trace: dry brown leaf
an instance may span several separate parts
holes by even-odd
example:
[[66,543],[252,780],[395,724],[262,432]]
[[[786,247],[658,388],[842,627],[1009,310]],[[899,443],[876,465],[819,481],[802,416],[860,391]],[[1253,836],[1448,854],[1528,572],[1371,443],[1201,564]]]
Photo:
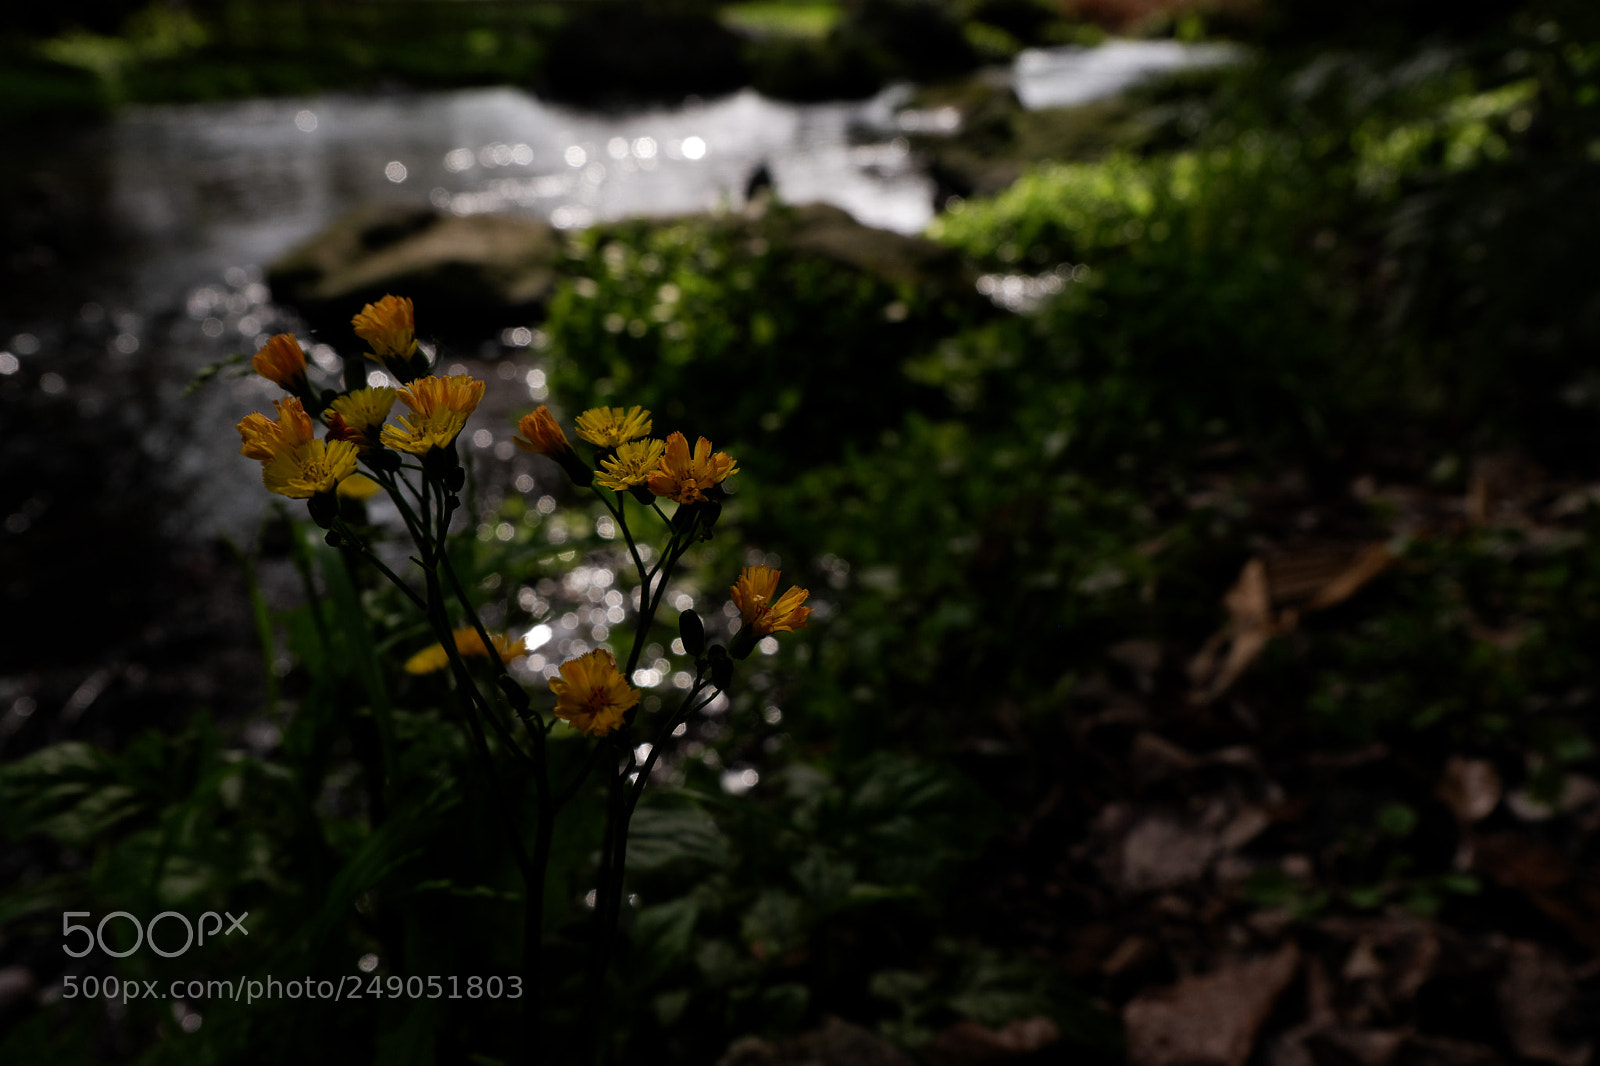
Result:
[[1473,824],[1488,816],[1500,802],[1503,782],[1493,764],[1487,760],[1452,756],[1447,762],[1436,790],[1438,797],[1446,803],[1462,824]]
[[1506,970],[1496,988],[1503,1027],[1515,1050],[1523,1057],[1564,1066],[1587,1066],[1593,1056],[1593,1041],[1569,1042],[1558,1035],[1560,1018],[1575,998],[1577,990],[1570,970],[1557,954],[1530,941],[1513,941],[1507,954]]
[[1474,865],[1501,886],[1523,892],[1545,914],[1563,926],[1573,938],[1592,951],[1600,951],[1600,879],[1592,872],[1579,872],[1561,851],[1548,844],[1533,842],[1511,832],[1474,838]]
[[1124,1009],[1129,1066],[1245,1066],[1259,1031],[1280,995],[1292,980],[1299,963],[1299,952],[1291,943],[1271,957],[1231,965],[1207,975],[1187,978],[1172,987],[1139,994]]
[[8,1008],[12,1003],[20,1000],[32,993],[37,983],[31,970],[21,965],[0,967],[0,1011]]
[[1493,505],[1493,492],[1488,478],[1479,472],[1471,476],[1463,509],[1470,523],[1476,526],[1486,525]]
[[1189,672],[1196,685],[1195,701],[1206,705],[1227,691],[1259,656],[1273,636],[1294,629],[1301,613],[1327,609],[1347,600],[1394,563],[1396,557],[1384,543],[1365,545],[1352,556],[1348,549],[1317,549],[1302,551],[1267,562],[1260,558],[1251,558],[1222,600],[1229,617],[1224,629],[1212,637],[1190,663]]
[[1505,1060],[1493,1049],[1483,1044],[1471,1041],[1417,1034],[1407,1035],[1400,1051],[1400,1061],[1409,1066],[1503,1066]]
[[1127,834],[1122,843],[1117,877],[1123,890],[1135,893],[1174,888],[1201,880],[1219,848],[1216,833],[1159,812],[1142,819]]
[[1135,737],[1128,756],[1129,768],[1135,780],[1142,786],[1147,786],[1192,770],[1198,763],[1198,759],[1186,750],[1150,730],[1141,730]]
[[1223,604],[1230,616],[1230,622],[1237,630],[1270,629],[1272,624],[1272,602],[1266,567],[1260,558],[1252,558],[1245,566],[1235,584],[1224,597]]
[[746,1037],[734,1042],[717,1066],[914,1066],[912,1060],[900,1049],[872,1032],[830,1016],[821,1028],[775,1044],[757,1037]]
[[1265,562],[1267,579],[1274,603],[1280,606],[1308,601],[1346,570],[1357,553],[1347,546],[1330,547],[1306,547],[1272,557]]
[[1308,1035],[1306,1042],[1313,1052],[1313,1060],[1319,1062],[1348,1062],[1362,1066],[1386,1066],[1395,1059],[1408,1034],[1402,1031],[1352,1028],[1343,1026],[1329,1026]]
[[1059,1042],[1062,1035],[1057,1025],[1045,1016],[1014,1020],[998,1030],[986,1027],[971,1019],[959,1020],[937,1034],[926,1048],[926,1057],[938,1066],[983,1062],[1001,1062],[1027,1055]]
[[1244,567],[1236,583],[1223,598],[1223,605],[1230,617],[1223,632],[1212,639],[1191,664],[1190,673],[1202,690],[1197,698],[1200,703],[1209,703],[1225,692],[1263,650],[1275,631],[1272,613],[1272,603],[1264,562],[1254,557]]
[[1384,543],[1365,546],[1348,565],[1319,589],[1303,609],[1307,612],[1329,608],[1345,601],[1389,567],[1395,560],[1395,555]]

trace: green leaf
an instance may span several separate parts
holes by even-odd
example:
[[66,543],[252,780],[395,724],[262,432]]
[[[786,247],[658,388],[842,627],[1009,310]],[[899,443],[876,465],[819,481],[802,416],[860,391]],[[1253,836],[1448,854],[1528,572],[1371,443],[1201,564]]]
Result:
[[695,807],[652,808],[643,807],[633,815],[629,833],[627,858],[629,869],[644,871],[653,870],[678,862],[702,863],[716,866],[726,866],[730,860],[729,844],[709,816]]
[[82,846],[110,827],[141,811],[137,790],[116,781],[118,764],[112,755],[82,742],[70,742],[43,749],[0,769],[0,818],[6,835],[14,839],[33,833],[45,834],[72,846]]
[[1399,839],[1409,836],[1415,828],[1418,820],[1417,812],[1409,806],[1401,803],[1391,803],[1384,806],[1379,812],[1377,818],[1379,827],[1386,835]]
[[519,904],[524,900],[521,893],[496,889],[483,885],[462,886],[447,879],[433,879],[416,884],[411,890],[413,894],[428,893],[439,893],[467,899],[480,899]]
[[687,989],[678,989],[657,995],[652,1003],[653,1009],[660,1024],[665,1027],[670,1027],[678,1021],[691,999],[691,992]]
[[780,890],[768,888],[761,891],[754,904],[745,914],[741,923],[743,939],[754,948],[759,947],[768,956],[781,955],[802,943],[808,931],[806,910],[798,898]]
[[907,1008],[926,994],[931,982],[929,975],[905,970],[882,970],[872,975],[869,982],[869,993],[874,996]]
[[761,993],[761,1004],[767,1016],[767,1025],[776,1029],[793,1029],[800,1024],[810,1003],[810,991],[804,984],[787,982],[771,986]]
[[665,974],[688,955],[692,942],[694,928],[700,913],[699,903],[692,897],[685,897],[641,909],[633,925],[632,938],[636,946],[637,980],[643,985],[649,985]]
[[[0,897],[0,928],[11,927],[13,923],[26,916],[41,913],[58,912],[67,908],[80,895],[75,886],[76,879],[66,875],[58,875],[28,884],[18,886]],[[59,922],[59,915],[49,915]]]
[[794,881],[812,901],[823,909],[830,909],[851,899],[851,891],[855,883],[856,870],[854,864],[837,858],[821,848],[812,848],[793,868]]

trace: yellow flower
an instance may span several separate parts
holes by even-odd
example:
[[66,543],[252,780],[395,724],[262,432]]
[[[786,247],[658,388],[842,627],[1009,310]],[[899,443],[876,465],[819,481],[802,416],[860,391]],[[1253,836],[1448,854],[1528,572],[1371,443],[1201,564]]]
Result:
[[397,396],[396,390],[388,387],[371,387],[351,391],[334,399],[329,408],[339,415],[350,428],[364,435],[382,425],[388,416]]
[[274,403],[279,418],[275,421],[259,413],[248,414],[236,427],[242,438],[241,455],[268,462],[279,454],[299,447],[314,439],[314,426],[300,399],[291,397]]
[[554,714],[581,731],[594,735],[604,735],[623,724],[625,712],[639,701],[640,695],[623,677],[612,654],[605,649],[598,649],[562,664],[557,677],[550,678],[550,688],[557,698]]
[[[446,668],[450,662],[443,645],[437,643],[411,656],[404,665],[405,672],[417,675],[435,672]],[[488,652],[475,627],[466,627],[453,631],[453,639],[458,653],[464,657],[488,657]],[[509,634],[491,633],[490,640],[503,663],[528,653],[522,637],[512,640]]]
[[397,390],[397,396],[413,411],[412,415],[399,417],[402,428],[386,424],[380,433],[383,445],[417,455],[423,455],[435,448],[448,448],[463,429],[467,419],[484,395],[485,383],[468,375],[454,375],[447,377],[425,377]]
[[263,481],[270,491],[290,498],[305,499],[333,490],[345,478],[355,472],[358,452],[355,445],[345,441],[325,441],[313,439],[287,450],[281,450],[263,464]]
[[651,413],[639,405],[629,409],[605,407],[588,410],[577,417],[575,424],[579,437],[599,447],[616,447],[622,444],[648,435],[652,429]]
[[338,484],[337,491],[340,496],[358,500],[366,500],[381,491],[381,486],[374,480],[358,472],[347,477]]
[[288,334],[279,334],[270,338],[251,360],[256,372],[291,393],[301,393],[306,387],[306,355],[294,336]]
[[554,458],[571,451],[571,444],[545,404],[519,419],[518,429],[522,436],[513,438],[514,442],[520,449]]
[[774,602],[781,571],[763,565],[743,568],[736,585],[731,587],[732,599],[739,610],[744,624],[752,627],[759,638],[777,632],[788,632],[807,627],[811,608],[802,605],[809,595],[808,589],[792,587]]
[[665,443],[659,440],[649,439],[619,444],[615,457],[602,459],[600,464],[602,469],[596,478],[600,483],[619,492],[643,483],[657,467],[665,450]]
[[372,347],[372,355],[387,364],[391,360],[408,361],[417,351],[417,343],[414,336],[414,314],[412,300],[387,294],[378,302],[366,305],[352,320],[355,333]]
[[649,490],[655,495],[671,498],[682,504],[692,504],[705,500],[704,490],[711,488],[739,469],[726,453],[711,453],[712,444],[707,438],[699,437],[691,457],[686,439],[681,432],[675,432],[666,439],[664,454],[657,469],[648,475]]

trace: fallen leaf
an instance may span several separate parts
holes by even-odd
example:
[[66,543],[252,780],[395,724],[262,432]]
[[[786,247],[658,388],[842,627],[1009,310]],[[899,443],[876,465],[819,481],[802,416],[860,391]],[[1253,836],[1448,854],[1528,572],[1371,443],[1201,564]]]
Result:
[[1386,1066],[1394,1060],[1409,1034],[1401,1031],[1353,1028],[1342,1026],[1329,1026],[1308,1034],[1306,1041],[1315,1062],[1346,1062],[1367,1066]]
[[1135,736],[1128,758],[1129,768],[1135,781],[1142,786],[1148,786],[1190,770],[1198,764],[1198,760],[1191,753],[1149,730],[1142,730]]
[[0,967],[0,1012],[15,1002],[21,1000],[33,991],[37,983],[31,970],[21,965]]
[[1513,941],[1507,953],[1506,969],[1496,988],[1503,1027],[1514,1048],[1523,1057],[1564,1066],[1587,1066],[1593,1055],[1593,1041],[1570,1043],[1558,1035],[1560,1018],[1574,1000],[1576,988],[1570,969],[1555,953],[1537,944],[1521,940]]
[[1136,893],[1174,888],[1200,880],[1205,874],[1218,849],[1216,834],[1166,814],[1153,814],[1136,823],[1123,839],[1117,873],[1122,889]]
[[1351,918],[1334,916],[1320,921],[1317,929],[1330,936],[1355,942],[1340,974],[1347,981],[1367,981],[1373,983],[1364,993],[1372,1003],[1382,1002],[1391,1012],[1414,999],[1422,987],[1436,971],[1441,950],[1438,929],[1433,923],[1414,917]]
[[925,1050],[926,1057],[937,1066],[956,1066],[963,1063],[980,1062],[999,1062],[1029,1054],[1058,1043],[1062,1034],[1054,1022],[1044,1016],[1014,1020],[999,1029],[990,1029],[971,1019],[959,1020],[936,1035]]
[[1474,1042],[1442,1037],[1411,1034],[1404,1040],[1400,1052],[1400,1060],[1408,1066],[1503,1066],[1505,1060],[1489,1046]]
[[1123,1008],[1130,1066],[1245,1066],[1258,1034],[1279,996],[1292,980],[1299,964],[1299,952],[1291,943],[1270,957],[1230,965],[1207,975],[1186,978],[1174,986],[1140,994]]
[[1477,837],[1474,842],[1474,866],[1503,887],[1523,892],[1545,914],[1563,926],[1572,937],[1592,951],[1600,951],[1600,879],[1592,872],[1579,873],[1561,851],[1550,845],[1531,842],[1511,832]]
[[1311,598],[1304,608],[1307,612],[1326,609],[1345,601],[1389,567],[1396,558],[1386,544],[1374,544],[1363,548],[1347,566],[1319,589]]
[[775,1044],[755,1037],[746,1037],[734,1042],[717,1066],[914,1066],[912,1060],[894,1045],[870,1031],[830,1016],[821,1028]]
[[1197,701],[1203,704],[1211,702],[1225,692],[1260,654],[1276,631],[1272,615],[1270,590],[1267,581],[1265,564],[1258,558],[1252,558],[1245,566],[1235,584],[1223,598],[1223,606],[1230,616],[1224,630],[1212,638],[1190,664],[1190,674],[1200,688]]
[[1460,823],[1473,824],[1490,814],[1499,803],[1502,792],[1502,781],[1493,764],[1487,760],[1452,756],[1445,765],[1436,793],[1450,808]]
[[1248,561],[1222,603],[1230,618],[1222,631],[1212,637],[1190,663],[1189,671],[1199,690],[1194,699],[1203,704],[1212,702],[1228,689],[1259,656],[1273,636],[1294,629],[1301,614],[1330,608],[1347,600],[1395,562],[1395,556],[1385,543],[1374,543],[1352,552],[1346,548],[1309,549],[1267,561],[1256,557]]

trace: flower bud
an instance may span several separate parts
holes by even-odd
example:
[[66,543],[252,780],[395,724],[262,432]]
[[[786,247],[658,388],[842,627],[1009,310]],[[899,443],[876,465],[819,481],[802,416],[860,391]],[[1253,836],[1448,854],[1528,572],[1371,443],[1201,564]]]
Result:
[[306,374],[306,357],[297,340],[291,334],[279,334],[270,338],[267,342],[253,357],[252,364],[256,372],[293,395],[304,396],[310,394]]
[[753,651],[759,636],[752,625],[745,625],[734,635],[731,644],[730,653],[734,659],[744,660]]
[[722,503],[716,499],[709,499],[701,507],[702,517],[700,525],[700,531],[697,539],[701,541],[709,541],[712,537],[712,530],[719,519],[722,511]]
[[680,637],[686,652],[690,655],[698,658],[703,652],[705,647],[705,637],[703,624],[698,614],[692,609],[687,609],[681,612],[679,621]]
[[398,453],[387,449],[376,449],[365,457],[369,465],[374,468],[392,473],[399,470],[402,462]]
[[714,644],[708,649],[707,658],[710,669],[713,684],[724,693],[728,690],[731,684],[733,673],[733,662],[728,656],[728,651],[722,644]]
[[422,463],[425,475],[432,480],[444,483],[447,488],[459,488],[460,482],[452,486],[451,481],[461,469],[458,457],[453,447],[433,447],[424,454]]
[[320,527],[326,529],[330,528],[337,516],[339,509],[337,495],[332,491],[316,493],[308,498],[308,509],[311,519]]

